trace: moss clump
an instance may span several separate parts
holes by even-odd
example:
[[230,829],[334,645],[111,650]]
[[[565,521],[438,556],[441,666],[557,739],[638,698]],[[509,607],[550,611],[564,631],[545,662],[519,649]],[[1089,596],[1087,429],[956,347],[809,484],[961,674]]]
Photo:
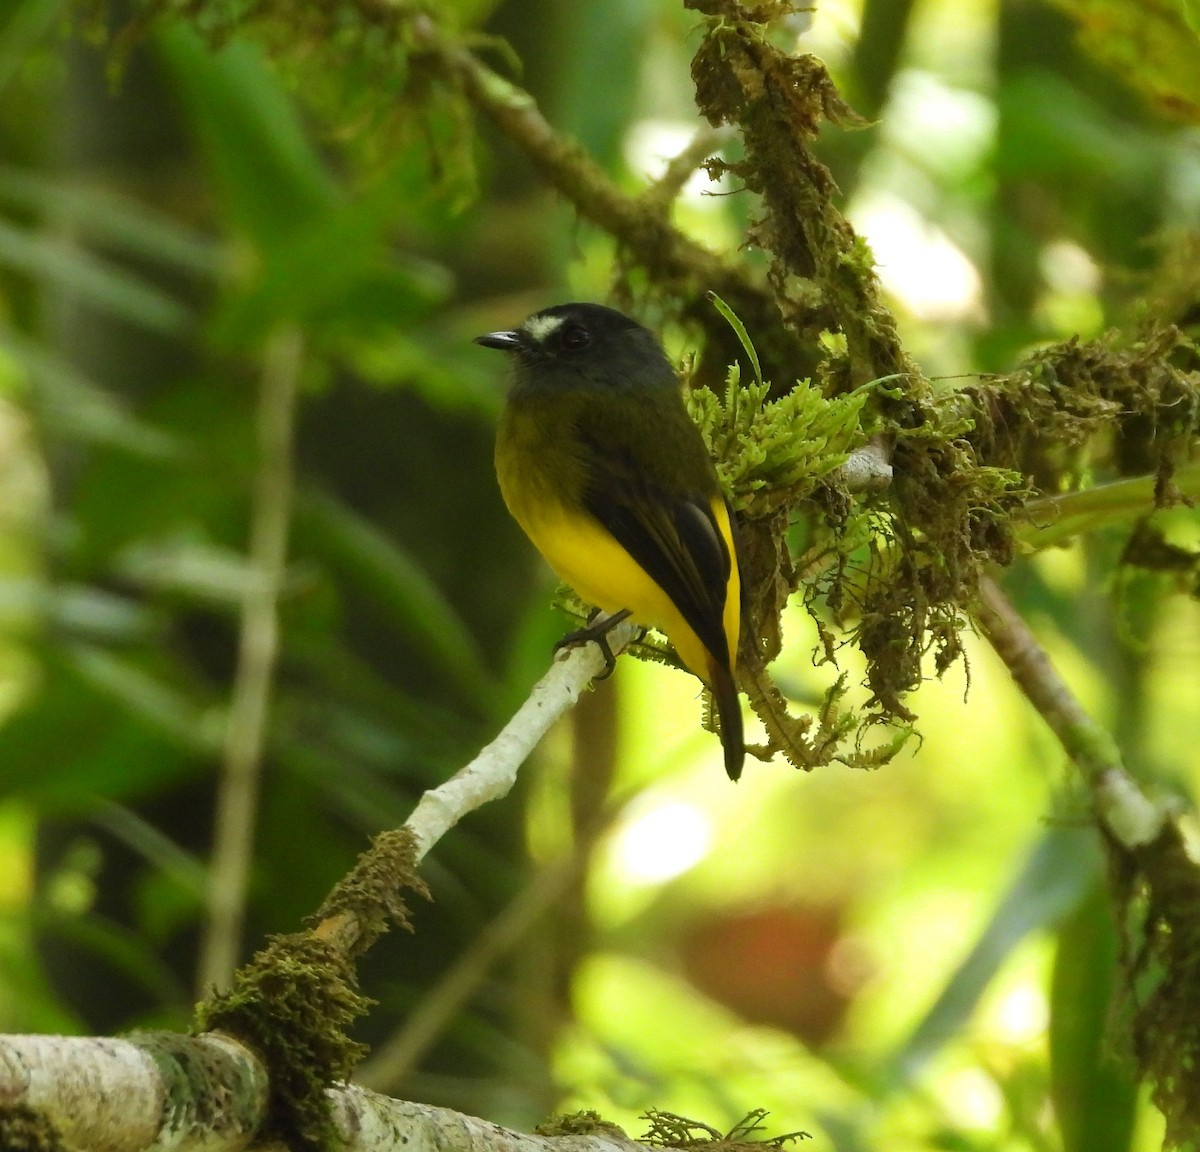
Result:
[[66,1146],[55,1127],[46,1116],[37,1110],[18,1104],[0,1106],[0,1148],[7,1152],[65,1152]]
[[308,919],[319,933],[337,941],[351,956],[361,955],[392,925],[411,930],[409,911],[402,894],[406,889],[428,899],[429,891],[417,869],[417,844],[410,829],[402,827],[377,834],[368,850],[361,854],[354,867],[334,888],[314,915]]
[[554,1115],[534,1128],[535,1134],[548,1137],[604,1134],[626,1139],[627,1135],[621,1127],[602,1118],[598,1112],[589,1109],[567,1114]]
[[[745,144],[745,157],[728,169],[761,198],[762,211],[749,236],[771,259],[770,281],[784,317],[820,318],[821,330],[803,333],[812,340],[820,337],[827,352],[820,388],[827,402],[872,386],[869,403],[862,408],[860,435],[874,435],[891,455],[894,479],[889,498],[855,512],[831,484],[810,510],[826,520],[832,539],[820,587],[836,623],[852,615],[851,632],[865,656],[874,718],[905,724],[914,718],[901,698],[921,683],[923,656],[933,649],[939,671],[960,655],[959,632],[983,571],[1012,557],[1011,518],[1026,488],[1015,470],[984,461],[966,437],[973,421],[937,394],[901,346],[893,316],[883,302],[870,251],[835,207],[836,185],[811,148],[824,121],[850,127],[861,122],[842,101],[820,60],[784,52],[773,44],[764,25],[787,10],[783,4],[742,5],[733,0],[687,0],[708,17],[692,69],[699,109],[712,124],[737,124]],[[794,584],[794,567],[780,547],[768,548],[751,528],[747,553],[753,607],[763,610],[782,585]],[[769,523],[776,541],[786,533],[786,520]],[[826,655],[831,658],[835,647],[826,631]],[[741,468],[736,447],[731,470]],[[770,623],[770,611],[753,621]],[[768,658],[775,639],[766,638]]]
[[1159,477],[1161,500],[1170,499],[1169,478],[1200,429],[1200,353],[1193,342],[1175,327],[1149,328],[1130,341],[1112,332],[1090,342],[1073,338],[1037,351],[1011,375],[982,381],[962,390],[961,398],[969,404],[972,422],[969,439],[981,457],[997,464],[1022,470],[1040,491],[1049,494],[1072,490],[1104,470],[1119,476],[1152,473]]
[[334,1081],[348,1079],[366,1050],[347,1036],[350,1026],[372,1003],[359,993],[353,961],[393,924],[410,927],[408,910],[401,894],[406,888],[428,897],[428,890],[416,871],[416,845],[410,830],[402,828],[379,834],[348,875],[335,888],[312,919],[313,931],[276,937],[237,973],[232,991],[214,995],[197,1008],[196,1029],[225,1031],[243,1041],[260,1054],[270,1077],[269,1128],[292,1147],[314,1149],[326,1146],[334,1133],[325,1090]]
[[649,1121],[649,1127],[640,1142],[656,1148],[700,1149],[713,1152],[719,1149],[731,1152],[761,1152],[765,1148],[779,1148],[795,1140],[812,1138],[808,1132],[798,1131],[764,1138],[757,1135],[764,1131],[762,1122],[769,1113],[764,1109],[752,1110],[728,1131],[723,1132],[702,1122],[668,1112],[655,1109],[643,1114],[642,1118]]
[[274,937],[236,974],[233,990],[210,997],[197,1007],[196,1028],[200,1031],[220,1030],[237,1038],[257,1052],[269,1071],[270,1093],[267,1124],[269,1133],[283,1140],[290,1149],[316,1150],[329,1146],[335,1132],[325,1090],[332,1082],[348,1078],[365,1053],[365,1047],[349,1039],[346,1032],[372,1003],[359,993],[353,963],[341,948],[308,932]]

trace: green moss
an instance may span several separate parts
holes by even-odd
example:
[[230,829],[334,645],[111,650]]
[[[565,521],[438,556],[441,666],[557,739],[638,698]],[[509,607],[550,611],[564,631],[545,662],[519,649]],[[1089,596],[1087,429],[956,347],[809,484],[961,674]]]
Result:
[[687,405],[716,461],[721,482],[736,511],[748,520],[768,518],[781,509],[790,509],[811,498],[818,487],[845,462],[851,449],[866,442],[860,416],[868,397],[866,390],[829,399],[805,380],[773,401],[770,381],[741,386],[736,365],[731,368],[723,399],[705,387],[690,391]]
[[7,1152],[65,1152],[66,1147],[55,1127],[41,1112],[23,1105],[12,1104],[0,1106],[0,1148]]
[[598,1112],[591,1110],[582,1110],[574,1113],[556,1115],[536,1126],[534,1130],[537,1135],[549,1137],[602,1134],[628,1139],[627,1135],[620,1126],[603,1119]]
[[268,1129],[296,1149],[317,1149],[327,1146],[334,1133],[325,1089],[335,1081],[347,1080],[366,1050],[346,1035],[354,1022],[372,1003],[359,993],[354,962],[392,923],[409,927],[408,909],[401,894],[405,889],[427,896],[427,889],[416,871],[415,842],[409,829],[402,828],[380,834],[314,916],[314,931],[276,937],[236,974],[232,991],[213,995],[197,1007],[196,1030],[219,1030],[235,1036],[257,1052],[268,1070],[271,1095],[268,1107]]
[[406,826],[381,833],[373,839],[371,847],[359,857],[354,867],[334,888],[310,920],[314,926],[342,919],[349,926],[339,931],[339,937],[350,955],[357,956],[364,952],[392,925],[411,929],[408,907],[402,894],[406,890],[428,899],[428,890],[417,869],[416,843],[411,831]]
[[325,1089],[335,1081],[348,1079],[366,1049],[347,1037],[348,1028],[372,1003],[358,992],[354,965],[340,948],[309,933],[271,937],[266,947],[236,974],[233,990],[212,996],[197,1007],[196,1028],[200,1031],[219,1030],[233,1035],[256,1051],[268,1069],[270,1088],[267,1130],[293,1148],[312,1151],[328,1147],[335,1133]]
[[752,1110],[728,1131],[724,1132],[700,1121],[653,1108],[641,1117],[649,1122],[649,1128],[640,1140],[651,1147],[685,1149],[703,1149],[707,1152],[761,1152],[765,1148],[779,1148],[796,1140],[812,1138],[808,1132],[798,1131],[767,1137],[759,1136],[764,1130],[762,1122],[769,1113],[764,1109]]

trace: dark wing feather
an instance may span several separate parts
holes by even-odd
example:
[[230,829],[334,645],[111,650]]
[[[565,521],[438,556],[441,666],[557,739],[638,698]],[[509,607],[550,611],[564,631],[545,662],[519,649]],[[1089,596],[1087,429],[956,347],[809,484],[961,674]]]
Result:
[[[651,429],[658,442],[637,444],[639,465],[635,467],[629,449],[618,447],[629,434],[628,423],[621,429],[622,435],[605,435],[602,421],[578,428],[577,434],[587,450],[582,454],[587,474],[581,501],[585,509],[600,522],[664,591],[713,658],[707,674],[719,714],[726,772],[735,782],[741,775],[745,752],[742,720],[736,684],[730,670],[737,654],[730,651],[723,623],[733,562],[741,569],[741,556],[731,557],[711,508],[720,495],[712,465],[686,414],[680,409],[677,424],[647,420],[638,427],[645,434]],[[741,548],[732,514],[730,524],[735,551]],[[692,482],[681,485],[671,479],[682,471]],[[746,601],[745,585],[740,581],[743,613]],[[664,471],[664,460],[671,460],[677,467]]]
[[665,592],[708,650],[724,667],[731,663],[723,620],[732,560],[709,505],[712,497],[699,492],[672,492],[634,468],[618,454],[605,454],[603,465],[594,469],[583,496],[584,507],[602,524]]

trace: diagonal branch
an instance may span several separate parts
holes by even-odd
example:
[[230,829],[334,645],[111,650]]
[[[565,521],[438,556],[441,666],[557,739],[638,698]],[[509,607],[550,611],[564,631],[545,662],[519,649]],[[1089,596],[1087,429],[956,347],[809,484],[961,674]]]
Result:
[[1120,753],[1111,736],[1090,716],[1062,678],[1023,619],[993,580],[982,580],[977,618],[986,637],[1008,668],[1018,686],[1042,716],[1080,772],[1094,800],[1100,825],[1118,845],[1130,850],[1145,846],[1159,836],[1167,822],[1167,814],[1146,797],[1123,765]]
[[[105,1148],[113,1152],[187,1151],[230,1152],[257,1146],[253,1135],[277,1120],[288,1069],[255,1028],[259,1018],[244,1014],[248,1000],[263,1005],[271,1031],[287,1040],[292,1031],[312,1027],[314,1037],[330,1026],[313,999],[302,1004],[311,1014],[289,1024],[289,1008],[305,995],[304,978],[331,985],[327,995],[336,999],[339,979],[353,985],[353,962],[397,911],[397,890],[413,881],[395,870],[379,877],[375,887],[362,881],[396,858],[386,850],[396,842],[396,834],[386,843],[378,842],[325,901],[328,912],[310,932],[277,938],[237,976],[233,992],[201,1008],[224,1023],[245,1025],[246,1043],[217,1028],[195,1037],[149,1032],[131,1040],[29,1036],[0,1036],[0,1148],[6,1147],[6,1123],[51,1125],[65,1150]],[[563,651],[499,735],[449,781],[426,793],[399,834],[411,857],[422,858],[459,820],[483,804],[507,794],[529,752],[606,666],[596,644]],[[503,1147],[545,1152],[552,1144],[543,1138],[498,1132],[495,1126],[447,1111],[393,1100],[338,1083],[323,1092],[324,1129],[344,1150],[467,1148]],[[531,898],[540,906],[571,878],[573,865],[549,872]],[[584,1152],[633,1147],[630,1141],[606,1136],[573,1139],[572,1146]],[[500,949],[529,911],[520,909],[495,928]],[[614,655],[626,647],[636,630],[622,623],[607,637]],[[287,987],[298,974],[303,980],[298,988]]]
[[[403,856],[407,865],[415,866],[447,832],[472,811],[507,794],[516,781],[518,770],[536,745],[560,717],[572,707],[589,684],[606,669],[605,659],[595,643],[561,651],[548,671],[531,690],[530,695],[497,736],[477,756],[443,784],[426,792],[399,832],[410,846]],[[385,861],[390,847],[377,841],[376,847],[364,854],[353,872],[336,886],[323,905],[314,933],[347,954],[356,954],[377,931],[379,919],[391,917],[390,909],[343,898],[344,890],[359,890],[359,876],[376,866],[376,854]],[[608,632],[609,649],[615,656],[627,646],[638,630],[626,621]],[[391,876],[393,886],[403,886],[403,877]]]
[[[706,292],[717,292],[759,338],[758,352],[778,380],[793,380],[814,374],[820,359],[815,337],[825,325],[821,309],[790,300],[785,324],[777,297],[742,263],[729,262],[673,226],[662,197],[651,192],[639,198],[626,194],[576,141],[558,132],[542,114],[532,96],[491,69],[428,16],[419,13],[408,18],[407,33],[414,50],[435,75],[461,92],[473,107],[523,152],[542,178],[572,204],[580,216],[607,232],[667,298],[680,303],[682,314],[703,329],[708,340],[721,349],[729,343],[729,329],[707,304]],[[386,0],[355,0],[369,20],[393,22],[401,18],[401,12]],[[691,161],[691,148],[681,164]]]
[[1196,1005],[1200,1000],[1200,965],[1196,964],[1200,937],[1200,868],[1188,850],[1182,830],[1168,809],[1150,800],[1122,765],[1116,743],[1083,709],[1009,601],[990,579],[981,582],[977,618],[987,638],[1084,777],[1109,861],[1109,882],[1122,936],[1121,973],[1132,1013],[1133,1050],[1142,1076],[1152,1084],[1153,1100],[1166,1119],[1166,1147],[1193,1147],[1200,1138],[1200,1084],[1194,1072],[1200,1061],[1200,1027],[1196,1022]]

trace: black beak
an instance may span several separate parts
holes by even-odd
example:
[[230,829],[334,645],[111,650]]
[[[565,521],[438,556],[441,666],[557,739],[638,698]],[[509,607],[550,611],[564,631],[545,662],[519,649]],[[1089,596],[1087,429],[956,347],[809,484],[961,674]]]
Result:
[[514,351],[519,347],[521,342],[519,332],[510,330],[508,331],[499,331],[488,333],[475,337],[474,342],[485,347],[507,351]]

